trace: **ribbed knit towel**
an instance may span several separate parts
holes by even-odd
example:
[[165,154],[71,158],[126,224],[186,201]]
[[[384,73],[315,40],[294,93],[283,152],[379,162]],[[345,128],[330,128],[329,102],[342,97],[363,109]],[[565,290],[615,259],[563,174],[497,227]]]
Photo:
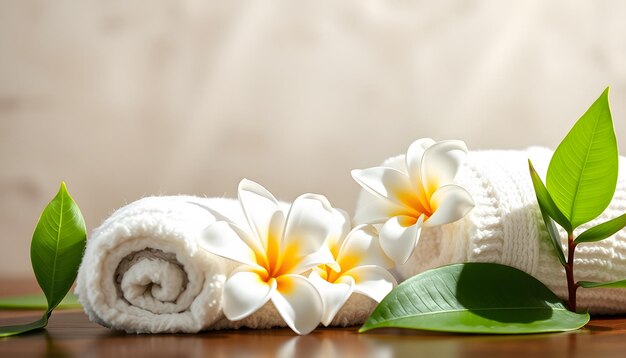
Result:
[[[549,149],[535,147],[522,151],[470,151],[456,178],[457,183],[467,189],[473,197],[476,205],[470,213],[459,221],[430,229],[423,229],[417,248],[407,263],[397,268],[398,273],[405,279],[424,270],[451,263],[468,262],[494,262],[516,267],[536,277],[563,298],[567,298],[567,286],[564,271],[553,251],[541,217],[529,173],[527,160],[531,159],[538,172],[544,179],[552,153]],[[581,244],[577,247],[575,262],[575,280],[596,281],[609,281],[626,279],[626,230],[622,230],[610,238],[598,242]],[[577,291],[579,307],[589,307],[591,313],[626,313],[626,289],[604,288],[585,289],[581,288]],[[616,193],[609,207],[597,218],[576,230],[576,235],[591,226],[626,213],[626,158],[620,157],[620,170]],[[390,158],[384,165],[390,165],[404,160],[404,156]],[[362,191],[359,201],[369,200],[371,194]],[[565,250],[567,241],[565,232],[561,231],[562,243]]]
[[[226,220],[242,225],[245,221],[239,202],[233,199],[176,196],[144,198],[119,209],[91,234],[79,271],[75,292],[90,319],[104,326],[133,333],[197,332],[204,329],[220,329],[246,327],[255,328],[267,328],[286,325],[270,302],[252,315],[240,321],[229,321],[223,315],[221,302],[223,283],[238,264],[214,255],[198,247],[198,235],[204,228],[217,220]],[[373,300],[358,294],[354,294],[334,319],[332,325],[351,325],[363,323],[375,305]]]

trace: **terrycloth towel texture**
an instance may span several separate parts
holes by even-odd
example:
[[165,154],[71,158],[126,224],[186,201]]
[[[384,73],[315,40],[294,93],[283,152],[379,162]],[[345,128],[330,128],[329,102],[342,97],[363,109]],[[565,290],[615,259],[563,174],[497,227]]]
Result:
[[[527,160],[531,159],[536,169],[544,179],[553,152],[544,148],[533,147],[523,151],[480,151],[470,152],[455,181],[470,192],[474,199],[476,206],[467,216],[457,222],[430,229],[423,229],[416,251],[406,264],[396,268],[399,274],[405,279],[425,270],[447,264],[462,262],[494,262],[516,267],[536,277],[563,298],[567,298],[567,287],[564,270],[555,256],[542,221],[529,174]],[[626,279],[626,230],[621,230],[611,238],[598,242],[580,244],[576,250],[575,267],[575,280],[598,281],[609,281]],[[591,313],[626,313],[626,289],[603,288],[587,289],[579,288],[578,293],[578,304],[582,307],[589,307]],[[576,235],[591,226],[626,213],[626,158],[620,157],[620,170],[616,193],[609,207],[597,218],[576,230]],[[388,159],[384,165],[403,166],[404,156]],[[371,195],[362,191],[359,201],[371,200]],[[562,243],[565,250],[567,241],[565,232],[561,231]]]
[[[232,221],[243,227],[247,226],[238,201],[229,199],[177,196],[173,197],[150,197],[139,200],[118,210],[93,232],[88,242],[78,275],[76,293],[90,319],[104,326],[133,333],[197,332],[204,329],[219,329],[244,327],[257,328],[267,328],[286,325],[270,302],[254,314],[240,321],[232,322],[224,317],[221,306],[222,288],[225,281],[237,264],[202,250],[197,243],[199,233],[208,225],[218,220]],[[363,323],[375,305],[374,301],[362,295],[354,294],[331,324],[344,326]]]

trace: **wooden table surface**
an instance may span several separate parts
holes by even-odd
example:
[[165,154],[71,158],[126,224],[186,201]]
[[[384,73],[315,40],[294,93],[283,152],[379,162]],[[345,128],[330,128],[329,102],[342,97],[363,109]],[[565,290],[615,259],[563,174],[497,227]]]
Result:
[[[55,356],[121,357],[125,356],[174,357],[334,357],[474,357],[497,356],[534,358],[547,357],[626,357],[626,316],[593,319],[585,328],[574,332],[549,334],[506,336],[445,334],[393,329],[377,330],[361,334],[356,333],[357,327],[341,328],[319,328],[307,336],[298,336],[287,329],[259,330],[211,331],[198,334],[133,335],[111,330],[90,322],[81,310],[54,311],[47,329],[15,337],[0,338],[0,357]],[[42,313],[30,311],[0,311],[0,325],[24,323],[38,319]],[[0,284],[0,296],[9,294],[34,292],[34,283],[10,282],[3,280]]]

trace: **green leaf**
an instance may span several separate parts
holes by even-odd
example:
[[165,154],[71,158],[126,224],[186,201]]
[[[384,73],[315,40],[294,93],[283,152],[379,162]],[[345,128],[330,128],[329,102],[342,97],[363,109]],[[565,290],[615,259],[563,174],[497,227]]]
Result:
[[392,327],[451,332],[499,334],[511,334],[568,331],[583,327],[589,320],[588,313],[580,314],[569,311],[560,299],[538,280],[520,270],[507,266],[490,263],[466,263],[446,266],[426,271],[411,278],[393,289],[375,309],[366,322],[359,331],[363,332],[375,328]]
[[595,288],[599,287],[610,288],[626,288],[626,280],[618,280],[620,281],[604,282],[597,282],[583,281],[579,281],[578,284],[580,287],[587,288]]
[[62,183],[58,193],[43,211],[36,226],[31,243],[31,262],[37,280],[45,295],[47,303],[45,307],[46,311],[40,319],[34,322],[27,324],[0,327],[0,338],[19,334],[43,328],[47,325],[50,314],[66,296],[76,277],[86,242],[86,230],[83,218],[78,207],[68,193],[65,184]]
[[552,245],[561,265],[566,266],[566,260],[560,241],[560,235],[556,226],[553,220],[549,217],[547,215],[544,211],[541,211],[542,217],[545,225]]
[[7,337],[24,333],[38,329],[44,328],[48,322],[49,313],[47,311],[40,319],[34,322],[26,324],[9,326],[0,327],[0,337]]
[[566,265],[566,261],[560,239],[560,235],[556,227],[552,218],[556,218],[560,225],[568,231],[571,231],[571,225],[556,206],[538,174],[535,170],[530,160],[528,160],[529,169],[536,196],[542,217],[550,238],[550,241],[556,253],[558,258],[562,265]]
[[63,182],[57,194],[44,210],[34,232],[31,244],[31,262],[36,278],[48,301],[48,312],[52,311],[61,301],[65,296],[75,280],[85,246],[86,240],[86,230],[84,221],[79,209],[69,194]]
[[[45,310],[48,307],[45,295],[41,294],[35,294],[31,295],[27,295],[6,297],[0,297],[0,309],[19,310],[28,310],[41,309]],[[80,308],[82,307],[77,298],[74,294],[68,293],[58,306],[55,309],[69,309]]]
[[529,170],[539,206],[542,212],[544,212],[568,232],[572,230],[571,224],[569,221],[558,208],[550,194],[543,183],[539,175],[534,168],[532,162],[528,159]]
[[608,87],[578,121],[557,148],[551,160],[547,174],[547,188],[557,206],[574,228],[597,217],[608,205],[611,200],[616,188],[618,169],[618,151],[608,99]]
[[607,238],[611,236],[626,226],[626,214],[623,215],[600,224],[585,231],[578,236],[575,240],[576,244],[584,242],[593,242],[602,240]]

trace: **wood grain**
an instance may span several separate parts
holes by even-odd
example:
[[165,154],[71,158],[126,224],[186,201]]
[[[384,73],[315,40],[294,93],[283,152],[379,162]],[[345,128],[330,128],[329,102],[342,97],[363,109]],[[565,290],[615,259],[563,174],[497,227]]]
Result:
[[[287,329],[259,330],[212,331],[195,334],[134,335],[111,330],[90,322],[81,310],[56,311],[52,316],[49,326],[43,330],[19,336],[0,339],[0,357],[45,356],[60,356],[118,357],[129,356],[172,357],[322,357],[396,357],[400,356],[441,357],[474,357],[497,356],[534,358],[543,357],[626,357],[626,316],[595,318],[583,329],[567,333],[509,336],[472,335],[449,334],[393,329],[381,329],[362,334],[357,334],[357,327],[339,328],[319,328],[307,336],[298,336]],[[30,311],[1,311],[0,321],[2,325],[28,322],[37,319],[41,313]],[[31,283],[13,282],[11,292],[22,293],[32,292]],[[3,292],[7,292],[7,281],[0,281]]]

